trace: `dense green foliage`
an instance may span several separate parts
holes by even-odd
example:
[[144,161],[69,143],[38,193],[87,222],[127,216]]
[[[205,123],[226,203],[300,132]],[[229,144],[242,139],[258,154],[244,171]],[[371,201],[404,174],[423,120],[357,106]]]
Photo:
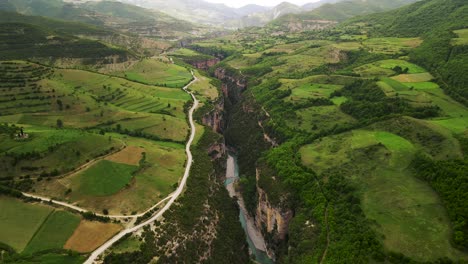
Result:
[[[65,35],[61,35],[39,27],[28,24],[12,23],[0,24],[0,45],[3,49],[0,53],[0,59],[5,60],[43,58],[81,58],[88,59],[87,64],[95,63],[109,56],[118,55],[125,59],[128,54],[126,51],[108,47],[100,42],[89,40],[80,39]],[[56,35],[52,38],[50,38],[51,35]]]
[[431,107],[417,108],[413,107],[407,102],[399,98],[388,98],[376,84],[372,81],[358,81],[346,86],[341,91],[337,91],[331,96],[345,96],[352,99],[342,104],[340,107],[342,111],[360,120],[365,120],[378,118],[389,115],[396,114],[401,114],[420,118],[424,118],[437,116],[438,112],[438,107]]

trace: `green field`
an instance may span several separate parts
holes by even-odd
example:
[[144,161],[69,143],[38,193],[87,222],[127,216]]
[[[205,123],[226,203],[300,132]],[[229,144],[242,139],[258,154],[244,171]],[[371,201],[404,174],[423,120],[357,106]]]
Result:
[[[398,92],[403,91],[407,91],[408,89],[409,88],[398,81],[391,78],[384,77],[380,79],[382,80],[381,81],[385,83],[388,86],[380,86],[382,87],[390,87],[394,90]],[[389,91],[388,88],[384,88],[384,92]]]
[[28,204],[16,199],[0,196],[0,211],[2,212],[0,216],[0,242],[4,243],[12,247],[18,252],[22,252],[37,231],[52,212],[53,208],[41,205]]
[[432,80],[433,78],[433,76],[429,73],[418,73],[416,74],[404,74],[393,77],[392,78],[400,82],[405,83],[411,83],[424,82],[428,82]]
[[195,92],[195,94],[199,100],[204,101],[213,101],[217,99],[219,95],[219,93],[218,88],[211,83],[210,82],[210,78],[207,77],[202,75],[197,71],[195,74],[199,81],[193,84],[190,88],[190,90]]
[[326,84],[320,84],[311,83],[305,84],[299,86],[292,89],[292,94],[284,100],[299,101],[304,100],[310,98],[329,98],[332,92],[340,89],[344,86],[340,85]]
[[33,256],[29,257],[24,257],[16,262],[14,263],[19,264],[30,264],[34,263],[47,264],[81,264],[86,260],[84,256],[80,255],[74,255],[70,256],[69,254],[49,253],[46,254]]
[[452,42],[455,45],[468,45],[468,29],[463,29],[459,30],[455,30],[454,33],[458,35],[458,37],[453,39]]
[[[158,201],[165,197],[174,190],[173,185],[178,182],[183,173],[186,158],[184,145],[170,142],[156,141],[140,138],[126,136],[112,133],[112,137],[125,142],[128,146],[142,148],[145,155],[144,167],[143,165],[131,179],[131,171],[137,167],[119,163],[126,169],[133,168],[121,178],[116,174],[109,175],[107,172],[103,175],[108,177],[92,177],[101,175],[91,175],[91,178],[85,178],[84,174],[99,165],[102,161],[82,173],[61,179],[57,179],[47,182],[44,181],[37,184],[36,189],[40,194],[53,197],[73,203],[77,202],[83,207],[98,212],[102,212],[105,208],[112,214],[129,214],[133,212],[140,212],[145,210]],[[97,182],[99,185],[106,184],[107,180],[117,180],[104,188],[98,189],[91,185]],[[96,193],[101,194],[105,190],[110,192],[107,196],[96,196]],[[73,191],[68,195],[65,194],[69,188]],[[82,188],[81,183],[83,183],[90,188]],[[109,190],[109,186],[114,189]],[[109,163],[107,160],[103,163]],[[131,180],[127,181],[129,176]]]
[[131,252],[138,251],[142,242],[137,238],[133,236],[130,237],[118,243],[114,246],[112,247],[112,251],[116,253],[129,252]]
[[465,256],[450,245],[451,234],[449,221],[444,208],[437,195],[426,183],[419,180],[407,169],[417,148],[410,141],[389,132],[379,131],[356,130],[352,132],[324,138],[320,141],[304,147],[300,150],[304,164],[319,172],[323,172],[333,167],[340,173],[347,175],[357,184],[363,209],[367,217],[376,221],[374,227],[382,236],[385,247],[389,250],[400,252],[417,260],[427,261],[446,256],[457,258]]
[[363,65],[354,69],[354,71],[364,77],[373,77],[390,76],[396,74],[393,70],[396,66],[401,67],[402,70],[408,69],[408,74],[413,74],[426,73],[426,70],[419,66],[404,60],[396,59],[390,59],[388,60],[383,60]]
[[[0,157],[4,162],[0,162],[0,167],[6,176],[13,176],[38,175],[44,172],[50,173],[56,169],[59,174],[63,174],[74,169],[90,160],[122,147],[122,142],[105,136],[73,129],[58,129],[47,127],[23,125],[18,126],[23,126],[25,131],[29,136],[28,141],[21,141],[15,140],[5,135],[0,135],[3,144],[0,147],[0,153],[8,153],[16,155],[20,155],[34,152],[42,154],[40,158],[19,160],[15,167],[8,163],[9,157]],[[26,170],[20,169],[26,165],[32,169]]]
[[388,38],[370,38],[364,41],[363,42],[364,47],[368,50],[373,53],[394,54],[399,54],[409,50],[418,46],[423,42],[420,38],[395,38],[390,37]]
[[286,124],[291,127],[298,128],[310,132],[318,132],[321,130],[325,130],[333,128],[336,124],[352,124],[356,122],[356,120],[350,116],[344,113],[340,110],[338,106],[334,105],[329,106],[311,107],[303,109],[296,111],[298,117],[297,119],[287,120]]
[[111,74],[124,77],[130,80],[153,85],[157,85],[171,87],[176,87],[180,88],[187,84],[192,78],[192,76],[189,71],[185,68],[168,62],[164,62],[160,60],[156,59],[145,59],[136,63],[129,68],[124,72],[115,72]]
[[403,85],[404,85],[411,89],[412,88],[418,90],[429,90],[438,89],[440,88],[438,84],[431,82],[419,82],[415,83],[403,83]]
[[76,183],[77,188],[72,188],[83,194],[93,196],[108,196],[116,193],[128,185],[133,177],[133,174],[137,169],[139,167],[130,165],[117,163],[105,160],[102,160],[97,163],[77,176],[74,180]]
[[23,253],[27,254],[31,254],[37,252],[50,249],[58,249],[63,248],[66,242],[73,233],[78,226],[81,220],[80,217],[77,216],[65,211],[54,211],[47,219],[36,233],[25,249]]

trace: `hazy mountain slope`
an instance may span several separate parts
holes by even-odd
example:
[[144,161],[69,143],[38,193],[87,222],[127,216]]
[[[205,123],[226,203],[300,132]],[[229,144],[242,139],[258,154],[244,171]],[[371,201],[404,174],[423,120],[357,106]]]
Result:
[[302,6],[303,9],[307,11],[310,11],[319,7],[326,4],[332,4],[345,0],[322,0],[315,2],[306,4]]
[[87,64],[99,64],[109,62],[108,58],[113,57],[117,61],[124,61],[133,56],[127,50],[110,47],[98,41],[79,38],[78,35],[96,35],[112,37],[115,33],[84,24],[47,19],[42,17],[33,17],[20,15],[13,13],[0,12],[0,48],[0,60],[27,59],[34,59],[41,62],[54,63],[55,61],[67,58],[80,60],[80,63]]
[[268,7],[252,4],[248,4],[250,5],[247,5],[237,9],[236,12],[238,14],[241,16],[245,16],[256,13],[265,12],[271,9],[272,8]]
[[325,4],[311,11],[295,15],[290,15],[284,16],[272,22],[273,25],[283,25],[289,23],[300,23],[306,20],[319,20],[342,21],[357,16],[386,11],[416,2],[417,0],[349,0],[331,4]]
[[80,4],[74,4],[65,2],[61,0],[7,0],[0,7],[0,9],[13,11],[27,15],[43,16],[71,21],[78,21],[101,26],[105,26],[124,31],[157,37],[168,37],[175,38],[181,35],[185,35],[194,30],[194,26],[185,21],[178,20],[163,13],[135,6],[112,1],[87,2]]
[[239,24],[239,27],[262,26],[275,19],[283,16],[289,14],[297,14],[303,12],[302,8],[296,5],[285,2],[282,3],[267,11],[252,14],[243,17],[237,20]]
[[169,1],[163,0],[121,0],[123,2],[147,8],[158,10],[178,18],[197,23],[211,24],[215,25],[223,22],[229,20],[239,17],[235,9],[222,4],[216,4],[207,2],[200,0],[173,0]]

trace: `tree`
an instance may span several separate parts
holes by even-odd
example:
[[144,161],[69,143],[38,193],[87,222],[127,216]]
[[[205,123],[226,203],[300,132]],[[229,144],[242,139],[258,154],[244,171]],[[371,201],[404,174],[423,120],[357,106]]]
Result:
[[61,119],[57,119],[57,120],[56,124],[58,128],[62,128],[63,126],[63,121]]
[[63,109],[63,102],[59,99],[57,100],[57,104],[58,106],[60,111],[64,110]]

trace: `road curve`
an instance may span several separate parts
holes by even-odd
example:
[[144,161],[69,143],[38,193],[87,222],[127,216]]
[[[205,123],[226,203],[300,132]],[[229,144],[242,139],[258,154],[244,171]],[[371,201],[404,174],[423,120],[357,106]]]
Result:
[[194,80],[184,87],[183,90],[187,92],[192,98],[194,103],[192,107],[189,111],[189,121],[191,129],[191,134],[186,146],[187,162],[184,175],[177,189],[173,194],[171,198],[161,210],[155,215],[149,219],[142,223],[136,226],[122,231],[108,241],[93,252],[90,256],[84,263],[86,264],[90,264],[94,263],[97,258],[109,248],[119,240],[126,235],[134,232],[153,222],[159,218],[168,210],[183,191],[190,173],[190,171],[193,161],[192,152],[191,154],[190,148],[196,134],[196,129],[195,124],[193,118],[193,114],[195,110],[198,106],[199,102],[196,98],[192,92],[188,91],[189,87],[198,80],[192,71],[192,73]]

